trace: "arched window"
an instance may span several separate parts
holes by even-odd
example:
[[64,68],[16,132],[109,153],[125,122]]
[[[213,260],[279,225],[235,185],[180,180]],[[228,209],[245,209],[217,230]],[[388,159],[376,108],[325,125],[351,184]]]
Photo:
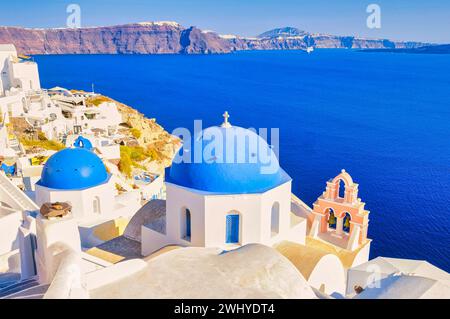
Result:
[[187,208],[186,213],[186,236],[190,241],[191,233],[191,214],[189,210]]
[[191,213],[189,209],[185,208],[183,208],[181,214],[181,219],[180,228],[181,226],[180,232],[182,240],[191,241]]
[[274,236],[278,234],[279,232],[279,221],[280,215],[279,217],[280,211],[280,206],[278,202],[275,202],[272,207],[271,212],[271,235]]
[[341,179],[339,182],[339,198],[345,198],[345,182]]
[[329,208],[327,210],[328,218],[327,223],[329,228],[336,229],[336,226],[337,220],[334,213],[333,209]]
[[97,196],[95,196],[93,202],[93,209],[94,213],[99,214],[101,213],[100,206],[100,198]]
[[240,239],[239,237],[240,229],[240,217],[239,213],[235,212],[230,212],[226,217],[226,243],[230,243],[231,244],[235,243],[239,243]]
[[349,213],[345,213],[344,219],[343,222],[343,228],[344,232],[350,232],[350,227],[351,215]]

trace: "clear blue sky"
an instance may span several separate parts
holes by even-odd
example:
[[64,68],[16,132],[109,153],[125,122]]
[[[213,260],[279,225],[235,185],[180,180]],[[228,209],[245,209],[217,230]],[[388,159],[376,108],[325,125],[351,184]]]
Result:
[[[285,26],[293,26],[312,32],[319,32],[340,35],[352,35],[388,38],[396,40],[413,40],[443,43],[450,43],[450,0],[245,0],[88,0],[20,0],[0,3],[0,25],[35,27],[64,27],[67,19],[66,7],[72,3],[80,4],[82,11],[82,26],[112,25],[135,22],[165,20],[176,21],[186,26],[194,25],[203,29],[213,30],[223,34],[234,34],[252,36],[276,27]],[[382,29],[368,29],[366,25],[366,6],[372,3],[380,4],[382,16]]]

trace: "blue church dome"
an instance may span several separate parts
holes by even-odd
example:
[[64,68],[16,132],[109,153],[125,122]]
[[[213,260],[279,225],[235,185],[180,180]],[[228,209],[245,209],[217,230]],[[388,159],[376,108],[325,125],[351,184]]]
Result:
[[105,166],[100,158],[92,152],[83,148],[67,148],[56,153],[49,158],[44,166],[38,185],[44,186],[49,188],[65,190],[75,190],[88,188],[100,185],[108,181],[109,177]]
[[[220,194],[242,194],[261,193],[271,189],[291,180],[289,176],[279,165],[278,159],[273,151],[262,137],[250,130],[235,126],[230,126],[227,120],[220,128],[216,126],[205,129],[199,137],[183,145],[170,168],[166,171],[166,181],[176,185],[209,193]],[[202,158],[200,163],[198,157]]]
[[93,148],[93,146],[89,139],[85,138],[81,135],[74,141],[73,146],[79,148],[83,148],[88,150],[92,150]]

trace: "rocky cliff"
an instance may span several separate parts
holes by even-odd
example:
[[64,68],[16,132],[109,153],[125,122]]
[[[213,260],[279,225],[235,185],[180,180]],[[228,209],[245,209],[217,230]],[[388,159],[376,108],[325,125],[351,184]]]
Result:
[[450,54],[450,44],[445,44],[447,45],[442,45],[424,46],[416,48],[385,49],[381,49],[361,50],[364,52],[384,52],[405,53],[430,54]]
[[321,48],[392,49],[397,48],[415,48],[425,45],[424,43],[412,42],[396,42],[384,39],[367,39],[350,36],[338,36],[322,34],[315,34],[289,27],[270,30],[254,38],[241,37],[232,35],[222,36],[212,32],[206,32],[194,27],[186,28],[175,22],[149,22],[106,27],[98,27],[74,29],[28,29],[16,27],[0,27],[0,43],[13,43],[20,54],[151,54],[178,53],[182,54],[211,53],[227,53],[239,50],[286,50],[305,49],[309,46]]
[[178,23],[144,23],[105,27],[100,27],[73,29],[28,29],[13,27],[0,27],[0,43],[13,43],[21,54],[152,54],[175,53],[226,53],[231,51],[230,44],[224,39],[213,33],[205,33],[194,27],[186,29]]
[[278,49],[282,50],[291,49],[306,49],[307,47],[324,48],[371,49],[386,49],[409,48],[416,48],[427,44],[418,42],[397,42],[384,39],[368,39],[351,36],[338,36],[325,34],[311,33],[291,27],[285,27],[271,30],[263,33],[254,38],[249,38],[234,36],[222,36],[232,43],[234,49],[239,50],[243,50]]

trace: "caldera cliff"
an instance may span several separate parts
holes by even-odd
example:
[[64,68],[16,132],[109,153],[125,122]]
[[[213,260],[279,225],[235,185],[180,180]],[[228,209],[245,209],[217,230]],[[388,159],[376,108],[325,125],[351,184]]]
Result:
[[226,53],[242,50],[304,50],[308,47],[323,48],[385,49],[410,48],[416,48],[426,45],[426,43],[392,41],[385,39],[368,39],[351,36],[338,36],[325,34],[311,33],[290,27],[280,28],[265,32],[255,38],[230,35],[220,35],[214,32],[201,30],[195,27],[186,28],[175,22],[145,22],[140,23],[112,26],[71,29],[67,28],[51,29],[31,29],[16,27],[0,27],[0,43],[11,43],[15,45],[19,53],[28,55],[39,54],[193,54]]

